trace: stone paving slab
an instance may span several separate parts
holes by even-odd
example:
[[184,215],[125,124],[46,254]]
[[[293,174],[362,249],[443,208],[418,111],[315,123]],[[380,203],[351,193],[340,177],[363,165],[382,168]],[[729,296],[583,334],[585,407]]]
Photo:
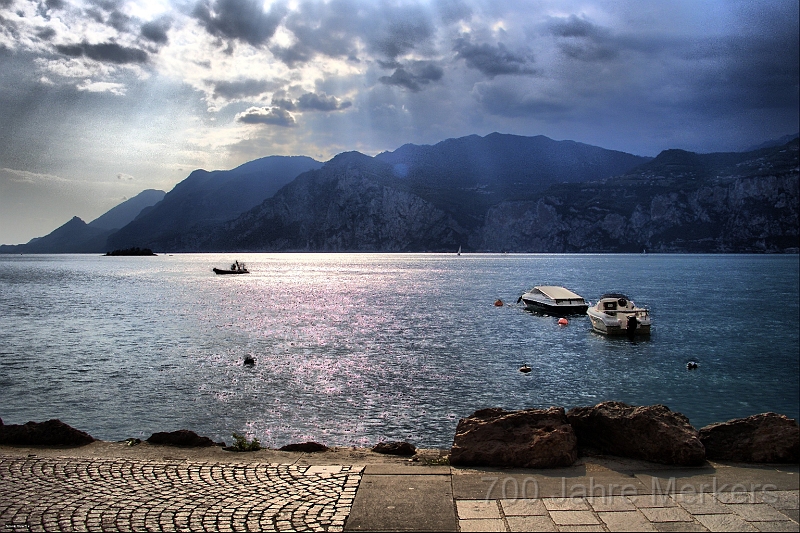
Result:
[[[494,516],[491,531],[800,531],[800,526],[790,513],[796,509],[783,509],[797,506],[798,490],[765,492],[759,494],[760,503],[724,503],[720,500],[730,501],[729,495],[716,493],[622,496],[579,498],[564,498],[455,500],[460,531],[480,531],[482,526],[488,526],[490,518]],[[504,523],[505,529],[497,529],[500,522]],[[500,510],[499,520],[495,515]]]
[[363,475],[346,527],[345,531],[456,531],[456,520],[450,475],[377,474]]
[[0,455],[0,531],[342,531],[354,499],[361,475],[361,468],[344,465],[312,466],[271,463],[220,464],[184,461],[171,463],[147,460],[37,457]]

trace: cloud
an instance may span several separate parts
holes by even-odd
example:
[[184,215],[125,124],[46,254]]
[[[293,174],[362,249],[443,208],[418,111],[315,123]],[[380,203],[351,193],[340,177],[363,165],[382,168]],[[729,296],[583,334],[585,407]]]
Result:
[[86,80],[77,86],[77,90],[95,93],[107,92],[119,96],[124,96],[126,92],[126,88],[123,84],[111,82],[93,82],[90,80]]
[[273,85],[264,80],[254,79],[240,79],[229,81],[219,81],[213,82],[214,89],[213,92],[214,97],[230,100],[257,96],[267,91]]
[[422,90],[425,85],[442,79],[444,72],[442,68],[432,63],[426,62],[422,62],[412,66],[409,70],[402,67],[396,69],[394,73],[390,76],[383,76],[378,79],[383,84],[396,86],[404,88],[412,92],[418,92]]
[[515,118],[546,115],[555,116],[562,115],[569,110],[571,102],[540,93],[533,88],[510,83],[486,83],[476,84],[473,90],[473,95],[490,114]]
[[143,50],[137,48],[127,47],[111,42],[96,44],[90,44],[84,41],[82,44],[62,45],[57,45],[56,50],[60,53],[69,57],[79,57],[84,56],[100,62],[109,62],[117,64],[142,64],[148,62],[149,58],[148,53]]
[[490,78],[500,75],[536,74],[536,70],[531,65],[534,59],[529,55],[511,53],[501,42],[494,46],[487,44],[472,44],[468,38],[463,37],[456,40],[454,50],[457,54],[455,58],[464,60],[468,67],[478,70]]
[[297,102],[297,106],[300,110],[317,111],[323,111],[325,112],[341,110],[351,107],[352,103],[348,101],[342,102],[337,98],[333,96],[328,96],[324,93],[320,94],[312,93],[307,93],[300,96]]
[[171,26],[172,20],[168,17],[164,17],[142,24],[140,31],[142,37],[147,40],[159,44],[167,44],[169,39],[167,33]]
[[195,7],[192,14],[203,26],[209,34],[223,39],[236,40],[255,46],[260,46],[267,42],[274,34],[285,15],[287,11],[285,6],[280,2],[272,5],[269,12],[263,11],[263,1],[257,0],[201,0]]
[[236,114],[235,121],[247,124],[260,124],[273,125],[285,127],[291,127],[296,126],[296,121],[292,114],[283,109],[275,107],[270,108],[262,107],[250,107],[244,112]]
[[618,57],[619,50],[611,38],[609,31],[594,24],[586,18],[574,15],[564,18],[551,18],[549,25],[550,33],[558,38],[558,47],[566,55],[574,59],[585,61],[604,61]]

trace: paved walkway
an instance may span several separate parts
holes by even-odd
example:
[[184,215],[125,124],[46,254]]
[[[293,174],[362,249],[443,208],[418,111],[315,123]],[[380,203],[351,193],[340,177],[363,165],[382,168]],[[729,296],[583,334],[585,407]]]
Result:
[[646,464],[583,464],[560,470],[467,469],[393,462],[376,464],[365,454],[347,456],[366,459],[360,464],[331,465],[331,457],[307,455],[291,464],[275,462],[202,461],[190,458],[161,459],[145,456],[99,457],[9,452],[0,449],[0,531],[464,531],[798,531],[799,466],[746,466],[710,464],[706,467],[682,470]]
[[165,462],[77,458],[29,457],[0,456],[0,531],[342,531],[358,486],[361,468],[346,466],[305,466],[281,464],[207,464],[196,462]]

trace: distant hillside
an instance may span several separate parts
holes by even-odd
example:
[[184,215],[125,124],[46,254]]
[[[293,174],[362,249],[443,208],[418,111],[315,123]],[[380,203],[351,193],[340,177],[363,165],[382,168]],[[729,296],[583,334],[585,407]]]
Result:
[[536,200],[499,203],[488,212],[485,226],[472,243],[481,249],[495,251],[560,252],[751,252],[797,252],[800,245],[798,222],[800,169],[798,165],[798,139],[785,145],[744,153],[697,154],[678,150],[666,150],[653,160],[621,176],[599,182],[553,186]]
[[140,214],[143,209],[155,205],[163,199],[166,193],[160,190],[147,189],[143,191],[136,196],[123,202],[89,223],[90,227],[108,230],[118,229],[123,227],[132,221]]
[[0,246],[0,253],[90,253],[107,251],[106,244],[107,237],[116,229],[124,226],[130,222],[144,209],[148,208],[162,199],[165,195],[164,191],[146,190],[136,196],[125,201],[107,212],[88,224],[78,217],[72,219],[46,236],[35,238],[25,244]]
[[160,250],[180,251],[196,249],[196,244],[190,235],[196,233],[203,234],[211,228],[236,217],[264,201],[303,172],[321,167],[322,163],[307,157],[290,157],[272,156],[252,161],[228,171],[214,171],[196,170],[164,196],[163,200],[117,232],[110,236],[108,244],[111,249],[123,249],[137,246]]
[[758,145],[753,146],[745,151],[754,151],[759,150],[765,148],[770,148],[775,147],[782,146],[796,139],[800,138],[800,133],[794,133],[796,134],[786,135],[776,139],[764,142]]
[[33,239],[26,244],[14,245],[0,245],[0,253],[87,253],[104,251],[106,240],[111,231],[103,229],[90,227],[80,217],[73,217],[72,219],[49,234],[43,237]]

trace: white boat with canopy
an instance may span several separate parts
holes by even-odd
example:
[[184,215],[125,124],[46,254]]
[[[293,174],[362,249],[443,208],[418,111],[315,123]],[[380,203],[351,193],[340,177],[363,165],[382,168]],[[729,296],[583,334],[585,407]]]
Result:
[[522,301],[528,310],[559,316],[574,314],[584,314],[587,310],[588,304],[584,298],[568,289],[558,286],[535,286],[519,298],[518,302]]

